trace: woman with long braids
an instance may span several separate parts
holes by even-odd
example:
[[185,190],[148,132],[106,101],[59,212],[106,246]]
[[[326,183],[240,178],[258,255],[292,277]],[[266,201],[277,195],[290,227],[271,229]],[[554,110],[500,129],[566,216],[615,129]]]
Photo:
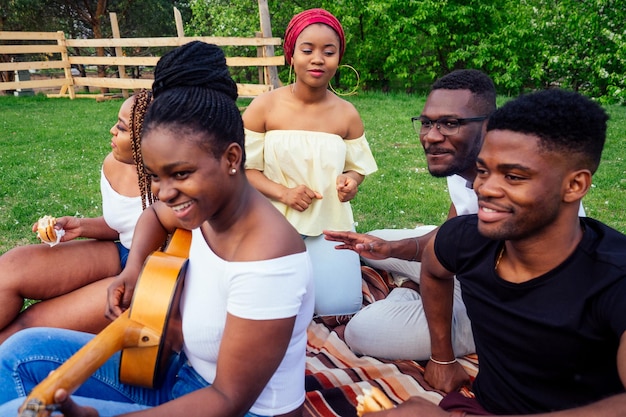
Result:
[[[119,379],[119,354],[114,355],[75,391],[71,399],[63,388],[55,392],[60,411],[67,417],[113,415],[132,412],[138,416],[301,416],[305,397],[304,377],[307,328],[313,316],[314,294],[311,263],[303,241],[298,233],[264,196],[248,183],[244,170],[245,157],[243,123],[236,103],[237,87],[229,74],[224,54],[219,47],[200,42],[191,42],[169,52],[160,59],[155,70],[154,99],[146,114],[141,143],[145,166],[157,201],[145,210],[138,221],[127,265],[111,288],[110,299],[113,315],[120,314],[128,305],[128,290],[134,288],[143,260],[163,243],[164,238],[179,228],[191,230],[192,238],[180,305],[182,321],[182,350],[171,358],[163,383],[159,388],[151,389],[124,384]],[[13,336],[0,346],[0,403],[22,396],[94,336],[83,333],[58,329],[27,329]],[[20,404],[20,398],[0,407],[0,416],[14,412]]]
[[[56,228],[66,231],[59,244],[51,247],[45,244],[26,245],[11,249],[0,257],[0,343],[20,329],[41,326],[66,328],[96,333],[110,322],[104,315],[106,304],[106,290],[113,278],[124,269],[136,222],[143,208],[150,204],[152,197],[146,181],[139,144],[141,125],[147,108],[152,96],[150,91],[145,90],[124,101],[119,111],[117,123],[110,129],[112,150],[104,159],[101,172],[101,187],[103,215],[96,218],[83,218],[64,216],[57,219]],[[20,312],[26,298],[41,301]],[[33,231],[38,230],[35,222]]]
[[294,15],[286,30],[284,40],[285,58],[296,76],[293,83],[266,93],[253,100],[243,115],[246,131],[247,175],[251,183],[268,198],[302,235],[313,262],[316,292],[315,313],[320,316],[350,315],[361,309],[362,293],[360,261],[358,254],[334,249],[337,243],[325,240],[322,230],[354,231],[354,221],[350,201],[357,195],[358,187],[367,175],[375,171],[377,167],[364,134],[364,125],[358,112],[353,105],[329,90],[331,80],[335,74],[345,50],[345,37],[341,24],[331,13],[322,9],[310,9]]

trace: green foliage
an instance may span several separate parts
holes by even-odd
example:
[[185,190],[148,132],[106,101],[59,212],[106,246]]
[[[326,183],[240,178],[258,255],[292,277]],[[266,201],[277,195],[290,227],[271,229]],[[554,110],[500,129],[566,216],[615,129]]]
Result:
[[191,21],[185,26],[186,34],[190,36],[234,36],[249,37],[254,36],[255,31],[260,31],[260,21],[258,7],[256,2],[232,2],[228,0],[200,0],[191,2],[191,8],[193,15]]
[[[541,20],[545,25],[543,33],[556,40],[546,45],[547,59],[544,64],[548,77],[541,79],[545,83],[552,83],[581,92],[591,97],[599,98],[604,102],[626,102],[626,79],[625,75],[626,63],[626,47],[624,25],[625,10],[622,0],[602,0],[586,1],[566,0],[553,4],[546,4],[544,9],[545,17]],[[552,3],[545,0],[541,3]]]
[[[299,0],[292,2],[268,0],[273,36],[283,37],[286,26],[294,14],[312,7],[324,7],[339,18],[346,32],[347,48],[343,62],[359,70],[363,90],[424,92],[435,78],[458,68],[478,68],[491,75],[500,94],[513,95],[530,90],[559,86],[581,92],[603,103],[626,103],[626,41],[624,0]],[[104,36],[109,36],[108,11],[117,11],[123,36],[173,36],[175,30],[171,7],[176,6],[182,11],[186,35],[251,37],[260,30],[258,3],[246,0],[155,0],[147,2],[130,0],[0,0],[0,30],[62,30],[74,37],[91,35],[97,23]],[[349,71],[340,71],[334,87],[346,91],[356,83],[356,77]],[[233,68],[233,75],[239,82],[249,82],[257,79],[256,68]],[[226,49],[227,55],[252,56],[257,52],[253,47],[242,50]],[[288,68],[281,68],[279,78],[288,83]],[[96,5],[106,3],[106,12],[98,16]],[[145,49],[131,54],[160,53]],[[280,46],[275,52],[282,54]]]
[[[185,27],[185,34],[189,36],[212,36],[235,37],[254,37],[256,32],[261,32],[259,10],[256,2],[232,2],[228,0],[199,0],[191,2],[192,19]],[[258,78],[257,68],[233,67],[230,73],[236,81],[244,83],[257,82]],[[256,47],[224,47],[226,56],[256,56]]]
[[[335,14],[346,30],[347,48],[343,62],[359,70],[362,88],[368,90],[423,92],[439,76],[458,68],[478,68],[491,75],[501,94],[514,95],[527,91],[556,85],[579,91],[606,103],[624,103],[626,98],[626,51],[623,22],[626,17],[623,0],[520,0],[494,0],[487,2],[479,0],[359,0],[281,2],[269,0],[274,36],[282,36],[289,20],[296,12],[313,7],[323,7]],[[199,0],[192,3],[194,18],[188,27],[193,34],[235,35],[258,30],[258,12],[254,3],[246,1]],[[339,82],[343,90],[349,90],[355,81],[348,71],[342,71]],[[281,80],[287,81],[287,69],[282,69]]]
[[116,12],[122,37],[141,37],[176,36],[176,31],[173,11],[173,7],[177,7],[183,16],[183,20],[192,18],[187,2],[176,0],[153,0],[149,1],[125,0],[0,0],[0,30],[21,31],[63,31],[72,38],[93,38],[95,33],[99,31],[103,37],[111,37],[111,30],[109,12]]
[[47,1],[43,2],[39,0],[0,0],[0,30],[7,31],[22,31],[33,30],[50,31],[60,30],[58,26],[55,27],[58,21],[52,21],[49,19],[44,19],[44,15],[48,12],[48,8]]

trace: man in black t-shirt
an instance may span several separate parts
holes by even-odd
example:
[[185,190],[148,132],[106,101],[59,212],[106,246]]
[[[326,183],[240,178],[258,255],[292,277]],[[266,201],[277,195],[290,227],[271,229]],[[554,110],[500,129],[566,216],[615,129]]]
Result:
[[[565,410],[560,416],[620,416],[626,408],[626,236],[595,220],[578,216],[579,203],[591,186],[593,174],[598,167],[606,135],[607,114],[595,103],[579,94],[560,90],[548,90],[520,97],[504,105],[490,117],[484,142],[477,160],[477,175],[474,185],[479,207],[478,215],[459,216],[445,223],[424,250],[422,261],[421,290],[431,336],[432,359],[426,366],[425,379],[434,387],[450,393],[438,407],[422,399],[414,398],[380,416],[446,416],[442,409],[453,410],[455,416],[482,414],[534,414]],[[450,340],[453,273],[457,275],[472,325],[479,361],[479,372],[472,387],[477,399],[460,399],[456,389],[469,381],[469,377],[456,361]]]

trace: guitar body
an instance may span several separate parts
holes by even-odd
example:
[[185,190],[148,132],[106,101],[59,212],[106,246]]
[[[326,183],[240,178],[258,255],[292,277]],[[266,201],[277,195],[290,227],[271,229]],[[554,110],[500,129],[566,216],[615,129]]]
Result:
[[33,389],[20,409],[19,417],[40,417],[49,416],[51,408],[54,404],[54,393],[62,387],[71,394],[116,352],[121,350],[120,379],[125,383],[153,388],[159,383],[171,352],[179,350],[182,346],[181,320],[178,308],[187,263],[188,252],[191,240],[191,232],[183,229],[176,230],[164,252],[155,251],[146,260],[136,285],[130,308],[121,315]]
[[180,332],[181,321],[178,306],[187,263],[187,259],[172,256],[159,252],[155,252],[147,259],[135,290],[129,312],[129,318],[145,325],[161,335],[159,343],[148,347],[141,346],[125,348],[121,353],[120,370],[120,380],[124,383],[146,387],[153,388],[160,384],[170,352],[181,349],[182,343],[182,336]]

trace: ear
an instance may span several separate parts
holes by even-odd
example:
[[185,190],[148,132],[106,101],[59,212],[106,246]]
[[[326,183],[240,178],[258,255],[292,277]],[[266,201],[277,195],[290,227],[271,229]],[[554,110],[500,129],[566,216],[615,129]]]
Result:
[[584,168],[583,170],[579,170],[570,172],[565,179],[564,186],[565,184],[565,192],[563,198],[564,201],[569,203],[581,200],[585,196],[592,184],[592,172]]
[[228,146],[223,155],[223,158],[226,163],[229,173],[233,169],[238,170],[241,166],[241,162],[243,153],[242,149],[238,144],[233,142]]

